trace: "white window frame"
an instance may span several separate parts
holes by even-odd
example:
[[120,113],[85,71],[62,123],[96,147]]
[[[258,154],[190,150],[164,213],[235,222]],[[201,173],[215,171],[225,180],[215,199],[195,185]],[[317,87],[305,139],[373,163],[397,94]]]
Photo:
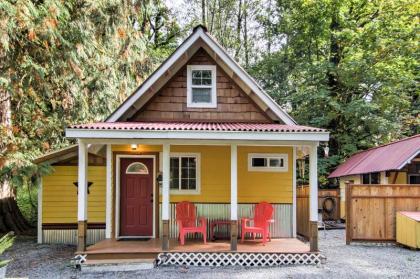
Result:
[[[170,153],[170,158],[179,157],[177,158],[186,157],[194,157],[196,160],[196,189],[194,190],[170,189],[170,194],[177,195],[199,195],[201,190],[201,178],[200,180],[201,174],[201,157],[200,153],[187,153],[181,152],[183,153]],[[181,179],[181,176],[178,177]],[[181,168],[179,171],[181,172]]]
[[[128,174],[143,175],[149,175],[149,170],[147,166],[141,162],[134,162],[130,164],[126,167],[126,172],[124,173]],[[133,165],[135,164],[139,164],[143,166],[144,166],[144,167],[146,171],[145,173],[137,172],[128,171],[129,168]]]
[[[248,153],[248,171],[259,172],[288,172],[288,154],[280,153]],[[268,165],[265,167],[254,167],[252,164],[252,160],[255,158],[263,158],[268,160],[273,159],[282,159],[284,164],[283,167],[271,167]]]
[[[187,65],[187,107],[194,108],[217,108],[217,98],[216,67],[215,65]],[[211,70],[212,82],[211,86],[196,85],[192,85],[192,70]],[[211,88],[211,103],[196,103],[192,102],[192,87],[197,88]]]

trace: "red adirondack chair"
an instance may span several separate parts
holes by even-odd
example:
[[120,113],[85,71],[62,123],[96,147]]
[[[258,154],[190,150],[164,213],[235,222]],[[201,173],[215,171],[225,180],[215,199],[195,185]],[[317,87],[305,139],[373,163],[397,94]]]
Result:
[[[245,234],[248,232],[252,234],[255,240],[255,234],[260,233],[262,236],[262,241],[265,245],[267,238],[270,238],[269,231],[269,225],[272,221],[272,218],[274,209],[272,205],[266,202],[261,202],[255,206],[254,215],[254,219],[242,218],[241,221],[241,226],[242,230],[241,235],[241,242],[244,242]],[[250,227],[248,223],[253,219],[253,225]]]
[[185,238],[186,234],[191,233],[201,233],[203,236],[204,244],[206,244],[206,236],[207,232],[206,228],[207,222],[206,218],[203,217],[199,218],[199,226],[196,225],[196,209],[194,204],[187,201],[183,201],[176,205],[176,220],[178,225],[179,233],[179,238],[181,245],[185,245]]

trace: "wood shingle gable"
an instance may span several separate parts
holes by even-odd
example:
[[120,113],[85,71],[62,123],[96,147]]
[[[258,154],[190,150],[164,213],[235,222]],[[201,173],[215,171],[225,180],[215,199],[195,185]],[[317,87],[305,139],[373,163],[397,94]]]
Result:
[[154,97],[127,121],[187,121],[232,122],[250,122],[269,123],[274,121],[263,111],[252,100],[223,70],[219,65],[216,69],[217,77],[217,108],[192,108],[187,106],[187,65],[217,65],[216,63],[203,48],[200,48],[190,59],[174,76],[165,86],[156,93]]
[[[225,74],[225,77],[231,80],[252,102],[258,108],[259,112],[250,111],[254,116],[243,116],[251,121],[257,121],[264,122],[268,121],[290,125],[296,125],[296,122],[267,94],[260,87],[233,58],[229,56],[226,52],[211,36],[203,27],[197,26],[194,31],[175,51],[130,97],[105,120],[108,122],[118,122],[139,119],[140,111],[145,111],[145,106],[149,105],[151,100],[164,89],[199,50],[203,49],[207,54]],[[199,119],[209,121],[214,117],[216,121],[219,116],[217,116],[208,111],[203,112],[199,110],[194,112],[190,111],[181,119],[197,119],[197,113],[202,113]],[[229,117],[233,121],[241,121],[234,115],[226,115],[226,121]],[[157,116],[156,112],[152,113],[148,112],[148,117]],[[166,119],[171,113],[168,114],[160,119]],[[226,103],[222,105],[233,105],[230,103]],[[157,118],[161,117],[160,112]],[[237,105],[234,110],[238,110]],[[178,111],[168,111],[171,112],[180,112]]]

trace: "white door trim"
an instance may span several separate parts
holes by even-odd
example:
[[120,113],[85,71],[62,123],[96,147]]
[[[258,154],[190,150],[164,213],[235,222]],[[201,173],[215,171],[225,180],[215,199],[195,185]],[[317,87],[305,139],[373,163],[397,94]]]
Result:
[[[156,196],[156,155],[141,155],[117,154],[116,157],[116,196],[115,219],[115,227],[116,225],[115,235],[116,239],[131,238],[156,238],[156,199],[160,197]],[[120,178],[120,158],[152,158],[153,160],[153,200],[153,236],[120,236]]]

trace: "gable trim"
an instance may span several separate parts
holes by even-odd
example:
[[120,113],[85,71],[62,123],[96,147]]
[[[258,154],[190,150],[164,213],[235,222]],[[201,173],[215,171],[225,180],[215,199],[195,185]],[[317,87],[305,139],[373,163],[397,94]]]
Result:
[[296,123],[291,116],[286,113],[267,93],[263,91],[252,77],[235,61],[228,55],[221,45],[216,42],[202,27],[198,27],[175,51],[143,84],[106,119],[106,122],[116,122],[128,111],[133,107],[137,100],[147,92],[158,80],[162,76],[182,57],[198,39],[202,39],[232,70],[259,98],[273,113],[287,125],[295,125]]

